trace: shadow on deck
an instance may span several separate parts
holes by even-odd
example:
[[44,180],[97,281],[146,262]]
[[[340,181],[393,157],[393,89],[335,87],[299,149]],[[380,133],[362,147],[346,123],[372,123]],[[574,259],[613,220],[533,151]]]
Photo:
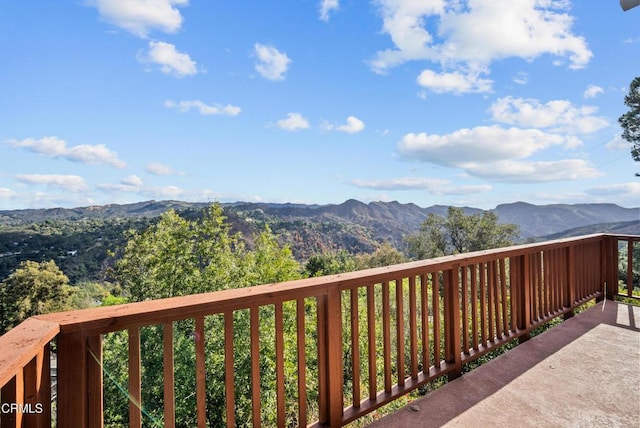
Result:
[[398,411],[370,425],[375,428],[456,426],[461,427],[640,427],[640,308],[609,300],[598,304],[540,335],[533,338],[494,360],[468,373]]

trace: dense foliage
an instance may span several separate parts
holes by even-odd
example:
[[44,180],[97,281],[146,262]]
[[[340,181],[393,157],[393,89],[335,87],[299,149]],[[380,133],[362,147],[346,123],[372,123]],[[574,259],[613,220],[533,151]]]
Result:
[[114,262],[114,254],[128,242],[124,232],[131,229],[142,230],[157,220],[144,218],[129,218],[127,219],[87,219],[65,220],[48,220],[38,223],[0,226],[0,279],[5,278],[18,267],[21,262],[28,260],[42,262],[53,260],[67,276],[71,285],[89,281],[104,281],[107,268]]
[[44,262],[24,261],[10,276],[0,283],[0,334],[4,333],[30,316],[69,309],[69,298],[71,294],[68,277],[63,273],[53,261]]
[[[220,206],[216,204],[208,209],[204,215],[190,220],[181,217],[172,211],[163,214],[156,224],[141,232],[132,231],[121,259],[116,263],[113,274],[114,278],[122,288],[123,294],[131,301],[139,301],[250,286],[258,284],[292,280],[300,277],[299,266],[287,247],[280,247],[268,227],[255,238],[253,250],[248,250],[238,233],[232,234]],[[224,425],[224,356],[224,319],[219,316],[205,317],[205,338],[195,338],[193,320],[174,323],[175,383],[178,388],[176,394],[176,426],[195,427],[195,340],[205,340],[207,360],[207,391],[208,421],[211,427]],[[125,333],[116,333],[105,336],[104,368],[111,382],[105,382],[105,426],[119,426],[127,412],[127,400],[120,387],[126,384],[126,366],[121,363],[127,356],[127,342]],[[148,382],[143,390],[143,409],[148,421],[161,423],[163,416],[162,326],[151,326],[141,329],[142,367]],[[250,420],[251,403],[250,398],[250,321],[248,311],[236,311],[234,315],[237,413],[239,420]],[[260,315],[260,333],[266,335],[274,331],[272,308],[262,308]],[[267,342],[261,349],[261,366],[272,366],[275,352]],[[284,328],[287,340],[295,340],[295,324],[289,307]],[[295,366],[288,365],[288,376],[294,376]],[[267,375],[262,378],[265,384],[276,381]],[[266,408],[274,409],[275,401],[265,404]],[[287,361],[296,361],[294,356],[288,356]]]
[[[625,105],[629,108],[629,111],[623,114],[618,120],[623,130],[622,137],[624,139],[632,144],[631,151],[631,155],[635,161],[640,162],[640,77],[635,77],[630,85],[629,92],[625,97],[624,100]],[[636,175],[640,175],[640,173],[636,173]]]
[[517,225],[511,224],[499,224],[497,216],[492,212],[486,211],[481,214],[465,215],[462,209],[454,207],[449,207],[446,218],[431,213],[423,223],[418,233],[407,237],[408,251],[410,255],[416,259],[423,259],[448,255],[501,247],[512,245],[519,238],[519,229]]

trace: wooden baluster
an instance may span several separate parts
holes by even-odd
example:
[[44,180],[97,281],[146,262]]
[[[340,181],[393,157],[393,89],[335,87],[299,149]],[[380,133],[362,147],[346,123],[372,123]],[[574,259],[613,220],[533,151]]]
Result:
[[518,324],[518,329],[527,332],[518,337],[520,342],[526,341],[529,337],[529,330],[533,319],[532,301],[535,300],[534,294],[532,291],[532,271],[531,273],[533,254],[526,254],[521,257],[521,263],[519,287],[518,295],[520,296],[518,311],[519,311]]
[[412,379],[417,379],[418,373],[418,364],[417,347],[418,343],[417,334],[417,304],[415,275],[411,275],[409,278],[409,310],[410,332],[410,373]]
[[352,402],[354,407],[360,407],[361,394],[360,387],[360,354],[359,331],[359,321],[358,298],[358,288],[355,287],[350,290],[351,328],[351,338],[352,360],[352,376],[353,392],[352,390],[353,400]]
[[454,365],[454,370],[448,373],[449,380],[455,379],[462,374],[461,352],[461,338],[460,330],[461,326],[460,317],[460,297],[459,274],[459,268],[457,265],[450,269],[444,272],[444,278],[445,300],[444,304],[445,318],[445,350],[447,363]]
[[472,326],[473,348],[476,352],[479,348],[479,334],[480,334],[478,326],[478,300],[477,277],[477,265],[470,265],[471,273],[471,302]]
[[327,295],[320,295],[316,299],[317,338],[318,368],[318,384],[319,422],[325,425],[329,423],[329,410],[328,367],[328,353],[327,349],[328,345],[328,323],[326,311],[327,309]]
[[428,274],[420,274],[421,296],[422,320],[422,361],[423,365],[422,370],[425,375],[429,375],[430,366],[431,364],[430,359],[429,328],[430,330],[429,319],[429,307],[428,284]]
[[398,383],[399,386],[404,386],[405,382],[405,348],[404,322],[403,281],[402,279],[395,279],[396,301],[396,344],[397,356],[396,363],[397,367]]
[[[90,428],[102,428],[104,419],[103,378],[102,368],[103,360],[103,341],[101,335],[94,335],[86,338],[87,354],[86,358],[87,362],[87,392],[88,408],[87,412],[88,422],[87,426]],[[46,361],[46,375],[49,376],[49,358],[47,354]],[[50,401],[50,386],[45,393]]]
[[328,290],[326,302],[327,306],[325,312],[327,319],[327,358],[328,380],[327,395],[329,415],[328,420],[330,426],[337,427],[342,425],[343,408],[344,404],[343,393],[343,360],[342,327],[341,294],[337,287],[333,287]]
[[226,422],[227,428],[234,428],[236,424],[235,421],[235,390],[234,367],[234,328],[233,311],[226,311],[224,315],[225,345],[225,394]]
[[520,293],[522,289],[520,284],[521,278],[521,264],[522,260],[521,257],[509,257],[509,276],[510,318],[510,328],[511,332],[515,332],[519,327],[518,319],[519,317],[519,312],[518,303],[520,298]]
[[495,317],[494,313],[495,305],[494,301],[495,299],[495,291],[494,293],[495,285],[495,273],[494,275],[495,267],[493,261],[487,263],[487,278],[488,282],[487,286],[488,290],[488,328],[489,340],[493,342],[495,339]]
[[439,287],[440,279],[440,273],[435,271],[432,275],[432,302],[433,324],[433,333],[434,339],[433,343],[434,351],[434,365],[437,369],[441,367],[441,348],[440,317]]
[[479,268],[480,284],[480,298],[481,320],[481,340],[482,346],[487,347],[487,307],[488,303],[487,301],[486,284],[485,267],[484,263],[480,263],[478,267]]
[[633,240],[628,238],[627,243],[627,296],[632,298],[633,292]]
[[[2,403],[15,403],[19,405],[23,404],[24,400],[24,377],[23,370],[19,370],[13,378],[2,387],[1,392]],[[16,412],[4,412],[0,412],[0,426],[13,428],[14,427],[22,427],[22,413]]]
[[139,328],[130,328],[128,332],[129,358],[129,424],[130,428],[140,428],[142,425],[142,415],[141,411],[142,407],[141,392],[141,362],[140,339],[140,332]]
[[205,337],[204,316],[199,316],[195,318],[195,332],[194,336],[195,341],[196,363],[196,402],[197,420],[198,428],[206,428],[206,405],[207,401],[206,396],[206,367],[205,362],[206,358],[205,353]]
[[466,265],[461,268],[461,285],[462,309],[461,326],[463,337],[463,350],[465,354],[469,354],[470,347],[469,342],[469,323],[468,316],[469,318],[468,304],[468,269]]
[[174,375],[174,359],[173,322],[167,322],[163,324],[163,365],[164,387],[164,422],[166,428],[171,428],[175,427],[175,398]]
[[285,384],[284,361],[284,323],[283,306],[282,302],[277,302],[275,305],[275,335],[276,371],[276,391],[277,413],[277,425],[280,427],[285,425],[285,416],[286,412],[285,407]]
[[491,266],[493,267],[493,278],[492,282],[494,289],[494,297],[495,319],[494,318],[495,326],[495,335],[496,341],[502,337],[501,318],[501,298],[499,278],[499,265],[498,263],[499,259],[496,260],[491,262]]
[[[297,336],[297,349],[298,365],[297,369],[298,375],[298,421],[301,426],[307,426],[307,402],[306,379],[306,361],[305,320],[304,299],[301,298],[296,301]],[[340,317],[342,313],[340,309],[338,313]]]
[[258,306],[252,306],[250,309],[250,344],[251,366],[251,385],[252,407],[252,419],[253,427],[261,427],[261,401],[260,378],[260,362],[259,339],[260,326],[259,321],[259,310]]
[[376,343],[375,310],[375,290],[374,285],[367,286],[367,318],[368,340],[368,360],[369,397],[370,400],[375,400],[377,393],[377,369],[376,365],[377,361],[376,352]]
[[385,392],[390,393],[391,391],[391,350],[390,327],[390,307],[389,284],[387,280],[382,283],[382,297],[383,343],[383,359],[384,381],[384,388]]
[[507,287],[506,280],[506,264],[504,258],[500,258],[499,261],[500,277],[501,293],[502,297],[501,302],[502,320],[503,334],[507,336],[509,332],[508,311]]

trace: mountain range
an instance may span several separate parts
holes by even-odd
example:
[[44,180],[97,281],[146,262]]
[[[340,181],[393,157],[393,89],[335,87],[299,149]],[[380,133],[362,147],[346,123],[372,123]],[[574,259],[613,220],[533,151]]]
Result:
[[[74,208],[8,210],[0,211],[0,281],[21,259],[55,259],[74,280],[99,278],[97,271],[103,271],[109,264],[109,254],[124,246],[126,239],[123,232],[129,228],[140,229],[154,222],[163,212],[172,209],[187,217],[197,216],[210,203],[195,203],[176,201],[148,201],[130,204],[115,204]],[[402,250],[405,245],[405,237],[418,231],[422,223],[430,213],[446,216],[448,206],[434,205],[426,208],[394,201],[365,203],[351,199],[339,204],[316,205],[236,202],[222,204],[232,230],[241,232],[250,246],[255,232],[268,225],[281,242],[289,245],[297,259],[303,260],[316,253],[341,249],[356,253],[373,251],[384,241]],[[524,202],[497,205],[493,210],[501,223],[514,223],[520,226],[522,242],[600,232],[640,234],[640,208],[626,208],[613,204],[575,204],[534,205]],[[462,207],[466,214],[483,213],[480,208]],[[83,256],[89,260],[80,269],[73,260]]]

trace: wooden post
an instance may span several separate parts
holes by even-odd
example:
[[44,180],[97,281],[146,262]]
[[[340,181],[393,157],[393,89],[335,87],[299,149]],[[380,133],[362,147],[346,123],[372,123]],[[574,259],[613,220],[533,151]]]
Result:
[[519,342],[523,342],[529,339],[529,330],[531,323],[531,283],[530,254],[525,254],[520,257],[520,277],[516,285],[519,288],[517,294],[519,298],[518,307],[518,330],[524,331],[526,332],[519,337]]
[[627,296],[632,298],[633,292],[633,240],[628,238],[627,249]]
[[565,320],[572,317],[574,314],[573,309],[576,299],[576,270],[577,266],[576,261],[576,246],[571,244],[568,248],[567,259],[567,289],[565,295],[565,300],[563,303],[564,306],[572,309],[569,312],[565,313],[564,318]]
[[[23,375],[21,370],[9,381],[2,387],[1,392],[2,403],[10,403],[23,404]],[[0,427],[17,427],[21,426],[21,413],[13,412],[0,412]]]
[[453,268],[444,272],[444,301],[445,323],[445,340],[446,362],[454,365],[454,370],[448,374],[448,379],[452,380],[462,375],[461,350],[461,341],[460,337],[461,331],[461,323],[459,279],[459,266],[455,265]]
[[618,292],[618,241],[616,237],[607,236],[604,241],[605,255],[605,261],[606,271],[605,275],[606,289],[606,298],[612,300]]
[[57,426],[64,427],[86,427],[88,405],[87,382],[86,339],[80,332],[63,334],[58,335],[57,348]]
[[205,344],[205,329],[204,316],[200,316],[195,318],[195,334],[196,366],[196,400],[197,422],[198,428],[206,428],[206,387]]
[[142,425],[142,413],[141,384],[141,361],[140,338],[140,330],[137,326],[128,330],[129,364],[128,370],[129,376],[129,428],[140,428]]
[[165,428],[175,428],[175,396],[174,373],[174,356],[173,323],[171,322],[165,322],[163,325],[163,373],[164,395],[164,418]]
[[326,398],[328,414],[328,424],[332,427],[338,427],[342,425],[343,407],[343,357],[342,334],[342,325],[341,294],[337,287],[329,288],[326,300],[326,308],[325,312],[326,320],[326,336],[327,378]]
[[92,428],[102,428],[104,417],[103,384],[103,375],[102,371],[103,357],[102,335],[94,335],[86,338],[87,350],[87,389],[88,409],[87,413],[88,421],[87,427]]

